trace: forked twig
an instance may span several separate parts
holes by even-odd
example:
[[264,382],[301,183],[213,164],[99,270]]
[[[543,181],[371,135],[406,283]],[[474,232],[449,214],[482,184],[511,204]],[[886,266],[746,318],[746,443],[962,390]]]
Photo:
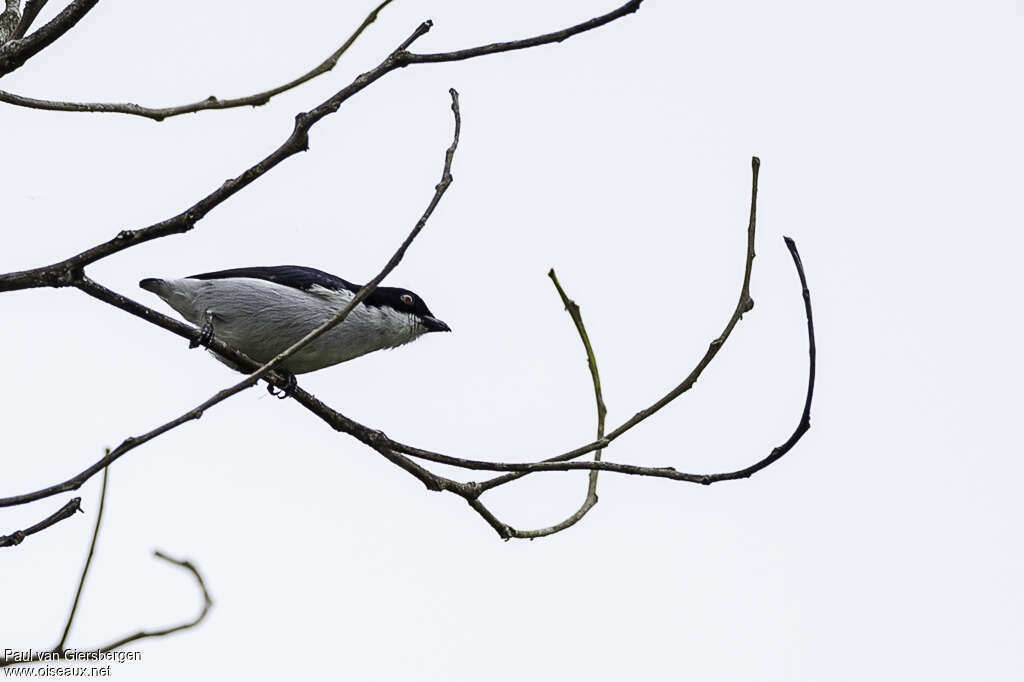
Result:
[[[376,21],[380,12],[394,0],[385,0],[372,10],[346,41],[321,63],[300,76],[279,86],[243,97],[224,99],[213,96],[191,103],[166,107],[149,107],[132,103],[70,102],[32,98],[0,90],[0,102],[35,109],[67,112],[118,113],[140,116],[159,122],[171,117],[206,110],[218,110],[250,106],[254,107],[266,104],[274,97],[299,86],[334,69],[340,58],[369,26]],[[27,16],[29,4],[25,10]]]
[[[594,392],[597,417],[596,436],[599,441],[604,437],[606,410],[602,392],[600,378],[595,354],[582,318],[579,305],[567,296],[552,267],[548,273],[566,310],[574,323],[586,353],[588,368],[591,375]],[[599,471],[591,470],[588,475],[588,484],[584,500],[580,507],[561,522],[545,528],[530,530],[520,530],[505,526],[511,537],[523,539],[532,539],[551,535],[573,526],[585,516],[599,501],[596,493]],[[602,450],[595,450],[594,461],[600,461]]]
[[416,54],[408,52],[408,48],[431,29],[433,22],[425,21],[377,66],[355,78],[350,84],[310,111],[297,115],[292,133],[278,148],[236,177],[228,180],[219,187],[177,215],[140,229],[120,231],[115,237],[57,263],[28,270],[0,275],[0,292],[30,288],[75,286],[84,289],[84,268],[104,258],[142,243],[174,234],[184,234],[212,210],[286,159],[308,148],[308,132],[314,124],[338,110],[343,103],[388,73],[415,63],[429,63],[464,60],[473,57],[518,50],[558,42],[601,26],[637,11],[643,0],[631,0],[609,13],[565,29],[531,38],[482,46],[448,53]]
[[0,48],[0,77],[19,68],[27,61],[61,37],[74,26],[97,4],[98,0],[74,0],[68,6],[49,22],[27,37],[10,40]]
[[35,20],[39,13],[49,0],[26,0],[24,9],[19,23],[12,37],[15,38],[22,38]]

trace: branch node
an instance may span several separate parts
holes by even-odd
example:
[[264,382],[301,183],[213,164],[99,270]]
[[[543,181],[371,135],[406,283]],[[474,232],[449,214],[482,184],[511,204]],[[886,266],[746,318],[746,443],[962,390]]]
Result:
[[84,271],[82,267],[71,266],[58,271],[55,277],[55,287],[73,286],[84,279]]

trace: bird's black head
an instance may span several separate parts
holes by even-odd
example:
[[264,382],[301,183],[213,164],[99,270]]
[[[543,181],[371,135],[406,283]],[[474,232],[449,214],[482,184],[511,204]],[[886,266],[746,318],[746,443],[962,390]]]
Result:
[[415,315],[428,332],[441,331],[452,331],[448,325],[433,315],[420,296],[409,290],[396,287],[377,287],[363,302],[368,306],[389,307],[396,311]]

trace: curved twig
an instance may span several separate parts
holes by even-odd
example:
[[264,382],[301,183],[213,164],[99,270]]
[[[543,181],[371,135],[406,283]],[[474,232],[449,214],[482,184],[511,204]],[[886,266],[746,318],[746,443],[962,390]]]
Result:
[[[479,483],[481,492],[503,485],[535,471],[543,470],[542,465],[573,460],[581,456],[603,448],[689,390],[721,349],[744,314],[752,309],[754,304],[750,294],[750,284],[755,251],[757,195],[760,161],[758,157],[752,157],[751,164],[752,172],[750,210],[748,222],[744,275],[737,304],[722,333],[712,341],[704,355],[687,377],[664,396],[648,407],[640,411],[604,437],[572,450],[536,463],[539,468],[533,470],[520,468],[525,465],[499,463],[453,457],[396,442],[391,443],[395,450],[420,459],[471,469],[514,472]],[[605,467],[596,464],[592,466],[569,467],[596,470],[617,470],[620,465]],[[503,468],[491,468],[496,464]]]
[[97,649],[97,651],[104,652],[112,651],[135,641],[148,638],[161,637],[197,626],[205,619],[213,605],[213,601],[201,573],[191,561],[173,558],[159,550],[154,550],[153,554],[155,557],[182,568],[191,573],[201,591],[203,603],[199,613],[192,619],[171,627],[154,630],[141,630]]
[[[593,385],[597,417],[596,436],[599,441],[604,437],[606,410],[602,392],[596,357],[582,318],[579,305],[567,296],[552,267],[548,273],[566,310],[569,314],[577,330],[586,353],[588,366]],[[585,497],[580,507],[561,522],[545,528],[530,530],[520,530],[505,526],[511,538],[531,539],[548,536],[569,528],[581,520],[599,501],[596,493],[599,471],[591,470],[588,476],[588,483]],[[594,461],[601,461],[602,450],[596,450],[594,456]]]
[[[521,475],[532,472],[581,470],[600,471],[610,471],[618,473],[665,478],[674,480],[707,485],[723,481],[747,478],[777,461],[791,450],[810,428],[810,412],[812,403],[816,370],[816,348],[811,303],[804,270],[795,242],[789,237],[785,237],[785,242],[793,259],[800,281],[807,323],[808,343],[808,379],[804,406],[797,426],[784,443],[775,448],[766,456],[748,467],[730,472],[707,474],[692,474],[679,472],[670,467],[654,468],[600,461],[549,461],[525,464],[464,461],[456,466],[494,470],[505,470],[517,472]],[[478,499],[471,499],[470,504],[503,538],[520,537],[520,532],[498,520]]]
[[[795,430],[783,444],[773,449],[769,455],[745,468],[730,472],[707,474],[696,474],[681,472],[671,467],[649,467],[602,461],[584,462],[553,458],[539,462],[525,463],[508,463],[466,459],[431,453],[427,457],[415,452],[409,452],[402,446],[401,451],[414,457],[471,470],[506,471],[514,473],[479,484],[481,493],[532,472],[581,470],[602,471],[663,478],[706,485],[722,481],[746,478],[775,462],[788,452],[810,428],[810,415],[816,371],[816,348],[810,297],[806,282],[806,277],[795,242],[790,237],[785,237],[785,242],[791,254],[800,280],[807,322],[809,363],[808,368],[808,383],[803,412]],[[598,443],[606,443],[606,438]]]
[[0,668],[66,658],[74,656],[77,661],[83,653],[101,654],[110,652],[142,639],[161,637],[195,627],[205,619],[213,605],[213,601],[201,573],[191,561],[176,559],[158,550],[154,550],[154,556],[167,562],[183,568],[192,574],[201,592],[203,603],[199,612],[194,618],[174,626],[153,630],[141,630],[99,647],[87,650],[77,649],[56,649],[46,652],[34,652],[23,658],[17,655],[17,649],[14,656],[6,656],[0,660]]
[[219,110],[249,106],[256,107],[268,103],[273,97],[297,87],[333,69],[341,57],[370,24],[375,22],[379,14],[392,0],[385,0],[372,10],[347,40],[320,64],[298,77],[279,86],[243,97],[224,99],[213,96],[191,103],[167,107],[150,107],[131,103],[69,102],[32,98],[0,90],[0,102],[34,109],[67,112],[116,113],[140,116],[159,122],[171,117],[207,110]]
[[[0,661],[0,668],[15,665],[62,659],[67,657],[70,651],[65,647],[77,610],[94,554],[100,529],[107,496],[109,469],[105,467],[97,515],[86,559],[83,566],[78,585],[60,641],[50,650],[44,652],[29,650],[29,655],[22,656],[20,651],[7,649],[16,652],[10,656],[5,652]],[[212,601],[201,575],[191,562],[172,558],[159,551],[153,551],[156,557],[187,569],[193,574],[203,595],[204,603],[200,613],[193,619],[173,627],[151,631],[141,631],[114,641],[108,645],[91,650],[92,653],[104,653],[114,650],[139,639],[163,636],[175,632],[196,626],[204,619],[212,605]],[[79,658],[81,651],[75,649],[75,658]],[[76,498],[71,502],[77,505],[81,498]]]

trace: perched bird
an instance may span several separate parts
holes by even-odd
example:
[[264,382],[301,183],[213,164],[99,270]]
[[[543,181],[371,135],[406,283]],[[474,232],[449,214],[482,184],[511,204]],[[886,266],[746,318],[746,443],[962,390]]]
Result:
[[[299,266],[234,268],[178,279],[143,279],[138,286],[159,296],[187,320],[203,329],[203,343],[214,336],[259,362],[266,362],[335,315],[352,299],[360,287],[341,278],[316,269]],[[378,350],[395,347],[411,342],[427,332],[450,331],[448,325],[435,317],[417,294],[406,289],[382,286],[378,288],[351,311],[344,321],[285,360],[279,368],[292,375],[314,371]],[[218,356],[221,361],[234,367],[231,362]]]

